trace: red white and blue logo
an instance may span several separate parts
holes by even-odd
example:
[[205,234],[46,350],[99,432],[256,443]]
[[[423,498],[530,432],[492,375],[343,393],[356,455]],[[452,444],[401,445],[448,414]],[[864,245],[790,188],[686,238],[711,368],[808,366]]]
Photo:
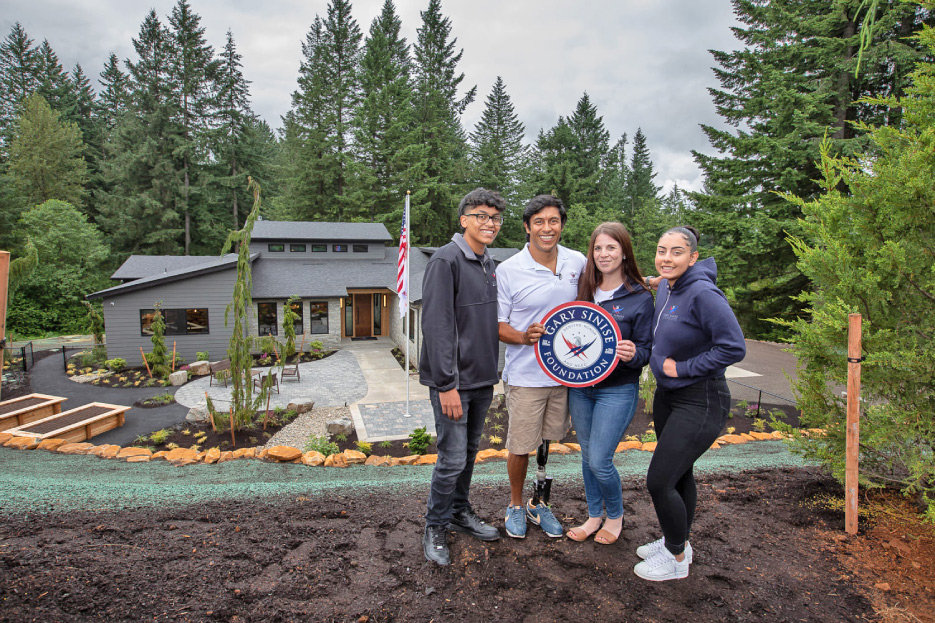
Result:
[[563,385],[571,387],[587,387],[602,381],[612,372],[617,363],[616,352],[617,342],[621,339],[616,323],[610,315],[598,305],[583,301],[576,301],[561,305],[551,310],[541,322],[546,332],[536,343],[536,356],[540,366],[550,378]]

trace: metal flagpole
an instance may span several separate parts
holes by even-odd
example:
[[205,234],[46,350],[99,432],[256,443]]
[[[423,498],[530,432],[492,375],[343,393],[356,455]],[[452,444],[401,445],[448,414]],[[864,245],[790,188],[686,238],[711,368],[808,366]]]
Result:
[[407,225],[407,241],[405,271],[406,295],[406,306],[405,339],[406,347],[405,364],[406,386],[406,408],[403,415],[407,418],[411,417],[410,406],[410,382],[409,359],[409,348],[410,342],[409,338],[411,318],[409,297],[410,269],[411,234],[410,211],[410,191],[407,191],[405,202],[405,208],[404,221]]

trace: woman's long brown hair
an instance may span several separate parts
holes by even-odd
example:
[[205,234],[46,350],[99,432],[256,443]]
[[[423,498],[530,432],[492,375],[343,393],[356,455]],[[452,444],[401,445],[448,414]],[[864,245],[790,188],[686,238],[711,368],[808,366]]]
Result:
[[586,266],[579,280],[577,300],[592,301],[596,290],[601,283],[603,276],[597,267],[593,257],[595,242],[598,235],[605,234],[617,241],[621,248],[624,259],[622,261],[621,270],[625,287],[630,291],[634,290],[634,284],[643,285],[644,279],[635,260],[630,236],[625,226],[618,222],[604,222],[596,227],[591,236],[588,249]]

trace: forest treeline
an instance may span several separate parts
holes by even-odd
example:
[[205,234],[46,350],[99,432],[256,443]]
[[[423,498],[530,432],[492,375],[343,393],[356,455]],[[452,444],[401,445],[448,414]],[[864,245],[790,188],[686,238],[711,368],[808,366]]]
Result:
[[[604,220],[621,220],[634,235],[640,267],[651,274],[655,240],[669,226],[690,222],[703,232],[702,253],[717,257],[721,281],[750,337],[781,338],[788,330],[767,320],[800,318],[804,304],[794,296],[810,288],[786,238],[800,233],[801,208],[779,193],[810,199],[819,195],[819,145],[826,136],[833,154],[856,155],[872,147],[859,123],[901,125],[900,111],[865,98],[903,94],[910,73],[927,52],[911,35],[933,19],[930,9],[897,1],[876,1],[870,14],[862,2],[805,3],[792,0],[734,0],[739,51],[711,51],[720,88],[710,90],[715,108],[732,129],[704,128],[716,155],[693,154],[707,180],[702,192],[660,191],[643,131],[612,138],[587,93],[550,128],[541,128],[531,145],[502,78],[491,85],[479,123],[464,128],[462,114],[478,95],[459,67],[462,52],[439,0],[429,0],[414,42],[407,41],[391,0],[363,33],[349,0],[332,0],[306,33],[291,107],[277,132],[255,114],[233,33],[228,30],[222,50],[208,45],[201,19],[187,0],[179,0],[168,16],[147,13],[133,42],[134,58],[120,59],[112,54],[93,82],[80,65],[66,71],[47,40],[37,43],[18,22],[0,44],[0,247],[21,258],[35,252],[39,265],[11,296],[7,326],[26,335],[83,328],[82,295],[108,285],[108,274],[130,254],[218,254],[228,232],[241,226],[251,204],[246,181],[250,175],[263,186],[265,219],[382,222],[396,235],[406,189],[412,192],[412,236],[414,245],[442,245],[458,227],[453,211],[464,192],[478,185],[501,191],[511,207],[497,246],[520,246],[524,240],[520,214],[526,200],[539,192],[557,193],[570,208],[564,243],[582,249],[593,226]],[[873,33],[855,76],[861,30],[871,16]]]

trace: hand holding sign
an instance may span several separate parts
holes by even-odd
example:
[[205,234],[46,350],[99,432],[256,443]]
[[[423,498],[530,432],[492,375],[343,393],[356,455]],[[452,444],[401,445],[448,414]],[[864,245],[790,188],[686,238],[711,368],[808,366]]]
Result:
[[543,331],[536,345],[536,356],[539,364],[549,377],[563,385],[571,387],[586,387],[596,384],[608,376],[617,364],[620,336],[617,324],[609,314],[599,306],[590,302],[576,301],[561,305],[550,311],[542,321]]

